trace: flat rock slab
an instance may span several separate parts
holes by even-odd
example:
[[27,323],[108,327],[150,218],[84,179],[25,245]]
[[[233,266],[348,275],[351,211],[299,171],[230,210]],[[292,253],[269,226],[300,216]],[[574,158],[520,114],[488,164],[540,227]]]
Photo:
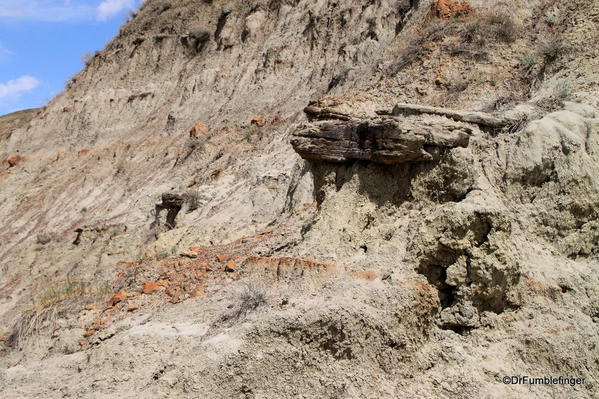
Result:
[[519,121],[505,117],[493,115],[488,113],[476,111],[461,111],[443,108],[434,107],[411,104],[404,104],[400,103],[395,105],[391,113],[393,116],[410,115],[420,115],[425,114],[442,116],[456,120],[465,122],[472,123],[491,128],[502,128],[511,126]]
[[319,121],[302,125],[293,134],[291,143],[295,151],[304,159],[317,162],[334,162],[338,163],[361,160],[384,164],[396,164],[410,162],[426,162],[439,160],[444,150],[456,147],[468,147],[471,129],[465,126],[431,121],[418,121],[388,117],[378,117],[370,119],[335,120]]

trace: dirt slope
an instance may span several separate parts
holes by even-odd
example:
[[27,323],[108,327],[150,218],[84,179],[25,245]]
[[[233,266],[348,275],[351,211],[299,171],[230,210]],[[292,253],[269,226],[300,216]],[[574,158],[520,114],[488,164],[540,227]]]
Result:
[[[58,97],[25,122],[0,128],[0,295],[0,391],[3,397],[399,398],[590,398],[597,397],[599,297],[599,118],[597,49],[586,42],[597,34],[599,6],[591,0],[569,4],[553,1],[355,1],[335,0],[235,1],[149,0]],[[580,384],[502,384],[503,376],[582,378]]]

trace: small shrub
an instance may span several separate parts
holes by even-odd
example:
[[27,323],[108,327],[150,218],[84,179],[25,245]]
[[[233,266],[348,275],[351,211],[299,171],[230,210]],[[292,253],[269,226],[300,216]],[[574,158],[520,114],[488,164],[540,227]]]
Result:
[[531,53],[525,53],[521,58],[521,64],[529,68],[533,66],[537,63],[536,57]]
[[253,137],[256,137],[261,140],[263,134],[262,129],[256,124],[251,124],[246,130],[246,140],[250,142]]
[[527,125],[528,121],[528,116],[524,114],[520,114],[507,128],[508,132],[513,134],[523,129]]
[[66,91],[67,90],[69,89],[77,82],[76,75],[72,75],[74,76],[69,77],[65,83],[64,87]]
[[507,43],[511,43],[515,41],[519,32],[519,30],[515,22],[513,17],[507,12],[496,12],[491,14],[486,18],[488,23],[491,27],[493,32],[499,40]]
[[238,297],[231,312],[225,315],[224,314],[220,321],[234,321],[246,316],[249,313],[255,310],[266,303],[266,290],[262,287],[250,282],[245,287],[242,293]]
[[464,77],[457,75],[447,75],[447,81],[446,86],[450,93],[459,93],[464,91],[469,87],[469,83]]
[[461,34],[465,41],[480,46],[482,46],[489,41],[500,41],[510,43],[515,41],[519,32],[518,27],[512,15],[506,12],[498,12],[477,15],[472,18],[470,22],[466,23],[462,29]]
[[545,19],[545,23],[549,26],[554,27],[558,25],[560,21],[559,14],[560,13],[556,10],[551,10],[546,14]]
[[94,58],[94,54],[91,52],[86,52],[81,56],[81,60],[85,66],[87,66],[91,63]]
[[186,200],[189,206],[188,210],[190,212],[195,210],[198,209],[201,203],[201,197],[199,192],[195,190],[190,190],[185,194]]
[[188,137],[184,145],[183,154],[181,161],[184,162],[193,155],[202,152],[204,149],[204,142],[202,139],[194,137]]
[[489,34],[486,23],[481,19],[474,19],[464,25],[461,35],[463,39],[466,43],[470,43],[475,45],[482,46],[487,42]]
[[548,25],[552,27],[556,25],[557,25],[557,18],[555,15],[551,14],[545,17],[545,21],[547,24]]
[[559,80],[555,85],[553,89],[554,98],[555,97],[559,99],[562,100],[569,98],[572,92],[572,90],[571,83],[567,80]]
[[389,66],[388,70],[390,75],[394,75],[417,60],[422,54],[424,49],[424,45],[426,38],[423,36],[419,35],[409,43],[402,53],[398,59]]
[[556,36],[551,37],[547,38],[540,41],[537,49],[537,53],[547,61],[550,62],[555,60],[558,56],[564,52],[565,48],[561,40]]
[[158,259],[163,259],[169,256],[169,255],[166,251],[162,251],[158,253],[157,252],[156,257]]
[[243,292],[239,295],[238,311],[244,314],[256,310],[260,306],[266,303],[266,293],[263,288],[258,286],[253,283],[248,283],[245,288]]

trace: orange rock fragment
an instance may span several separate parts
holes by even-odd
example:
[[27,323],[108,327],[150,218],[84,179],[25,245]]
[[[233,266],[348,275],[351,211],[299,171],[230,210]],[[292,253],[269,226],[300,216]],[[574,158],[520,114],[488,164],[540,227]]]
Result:
[[23,157],[19,155],[5,159],[2,163],[2,166],[8,169],[9,168],[17,166],[17,165],[23,161],[25,161]]
[[262,115],[254,115],[252,118],[250,123],[255,125],[259,127],[262,127],[267,123]]
[[467,0],[462,1],[456,0],[436,0],[434,7],[437,17],[443,19],[447,19],[461,16],[466,15],[472,12],[474,10]]
[[204,294],[204,287],[201,283],[200,285],[197,285],[195,289],[191,292],[190,297],[193,298],[200,296]]
[[113,306],[125,299],[126,299],[127,295],[127,291],[125,290],[121,290],[112,296],[110,300],[109,300],[107,304],[110,306]]
[[92,329],[90,329],[88,330],[83,333],[83,337],[86,338],[95,334],[96,332],[96,330]]
[[232,261],[230,260],[226,262],[225,265],[224,271],[227,272],[236,272],[237,270],[237,265]]
[[142,292],[145,294],[150,294],[154,292],[158,287],[159,286],[158,282],[154,281],[155,282],[144,282],[143,285]]
[[79,343],[81,350],[87,350],[89,347],[89,343],[87,339],[83,338],[80,341],[79,339]]
[[208,272],[213,271],[215,269],[213,265],[207,262],[204,262],[200,264],[200,268]]
[[139,305],[137,304],[130,304],[127,309],[127,311],[133,311],[138,309],[139,307]]
[[77,157],[81,157],[86,155],[90,153],[92,151],[89,149],[83,149],[79,151],[77,155],[79,156]]
[[193,138],[199,138],[206,135],[209,131],[208,126],[202,123],[198,123],[192,127],[189,133],[189,136]]
[[197,279],[201,279],[205,278],[205,272],[201,271],[197,271],[195,274],[195,278]]

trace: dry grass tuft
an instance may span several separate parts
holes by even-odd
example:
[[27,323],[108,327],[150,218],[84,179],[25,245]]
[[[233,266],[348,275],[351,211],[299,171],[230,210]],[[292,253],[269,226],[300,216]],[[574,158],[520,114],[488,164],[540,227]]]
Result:
[[553,90],[553,97],[554,97],[560,100],[564,100],[570,98],[570,97],[572,93],[572,86],[570,81],[565,79],[559,81],[554,85]]
[[513,15],[507,11],[481,11],[458,14],[458,17],[434,19],[430,26],[424,31],[413,39],[403,50],[397,60],[389,66],[388,73],[393,76],[422,57],[430,49],[434,47],[436,42],[443,42],[442,46],[451,56],[460,56],[480,61],[488,58],[489,44],[498,42],[513,43],[518,37],[520,33],[520,28]]
[[53,326],[58,319],[70,313],[76,312],[86,305],[96,301],[100,297],[106,296],[112,292],[112,288],[107,285],[95,286],[85,282],[71,282],[67,281],[38,295],[32,307],[23,313],[21,317],[15,324],[12,332],[7,341],[10,346],[19,346],[22,342],[28,338],[38,334],[44,329]]
[[196,190],[190,190],[186,192],[184,196],[189,206],[188,212],[191,212],[199,208],[201,204],[202,198],[200,193]]
[[428,37],[419,35],[411,41],[403,51],[400,57],[394,62],[389,66],[389,74],[394,75],[406,67],[410,65],[415,61],[420,58],[424,50],[424,45]]
[[238,297],[230,312],[221,317],[221,322],[232,322],[240,319],[244,317],[249,313],[255,310],[266,303],[266,289],[263,287],[252,282],[246,283],[246,285],[242,293]]
[[557,57],[565,52],[566,48],[558,36],[550,36],[539,41],[539,44],[537,48],[537,53],[547,62],[553,62]]

